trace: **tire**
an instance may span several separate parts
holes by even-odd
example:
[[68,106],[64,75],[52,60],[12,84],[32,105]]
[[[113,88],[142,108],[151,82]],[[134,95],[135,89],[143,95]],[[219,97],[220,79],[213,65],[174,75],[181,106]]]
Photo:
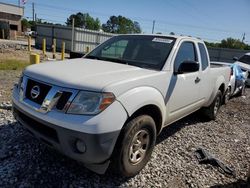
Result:
[[213,101],[209,107],[205,108],[204,108],[203,112],[206,117],[210,120],[215,120],[221,105],[222,101],[222,94],[220,90],[218,91],[217,92],[217,93]]
[[126,177],[131,177],[139,173],[142,168],[146,165],[150,158],[156,141],[156,128],[154,120],[150,116],[146,115],[142,115],[135,118],[128,122],[122,130],[120,135],[117,141],[112,157],[111,162],[111,168],[113,172],[121,176]]
[[242,87],[242,88],[239,93],[239,96],[244,96],[245,94],[245,83]]
[[227,104],[230,99],[231,95],[231,87],[228,87],[228,88],[223,98],[223,104]]

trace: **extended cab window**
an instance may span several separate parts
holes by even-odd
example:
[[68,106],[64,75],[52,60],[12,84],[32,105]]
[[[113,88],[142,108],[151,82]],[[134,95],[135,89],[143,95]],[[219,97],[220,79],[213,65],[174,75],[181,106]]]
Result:
[[175,60],[174,65],[174,69],[177,70],[180,64],[185,61],[197,61],[197,58],[195,46],[193,42],[183,42],[180,47],[176,57]]
[[205,70],[208,66],[208,59],[205,46],[203,45],[205,44],[199,43],[198,44],[199,48],[201,57],[202,70]]

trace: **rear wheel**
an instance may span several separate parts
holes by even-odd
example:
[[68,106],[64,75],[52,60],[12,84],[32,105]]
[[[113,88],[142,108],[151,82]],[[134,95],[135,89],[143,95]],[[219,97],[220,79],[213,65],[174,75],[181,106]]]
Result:
[[113,170],[120,175],[127,177],[130,177],[135,175],[146,165],[150,158],[155,144],[156,138],[156,128],[154,120],[150,116],[146,115],[141,115],[128,122],[123,129],[119,137],[114,151],[111,165]]
[[245,94],[245,83],[244,83],[240,91],[239,96],[244,96]]
[[221,105],[222,99],[222,94],[220,90],[218,91],[217,92],[217,93],[212,103],[209,107],[205,108],[204,109],[204,115],[210,120],[215,120]]

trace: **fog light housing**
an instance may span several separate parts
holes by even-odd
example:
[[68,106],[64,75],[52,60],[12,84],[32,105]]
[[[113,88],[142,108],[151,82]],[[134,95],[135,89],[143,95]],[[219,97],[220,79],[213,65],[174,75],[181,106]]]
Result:
[[86,147],[85,142],[79,139],[77,139],[75,143],[76,148],[79,153],[85,153],[86,151]]

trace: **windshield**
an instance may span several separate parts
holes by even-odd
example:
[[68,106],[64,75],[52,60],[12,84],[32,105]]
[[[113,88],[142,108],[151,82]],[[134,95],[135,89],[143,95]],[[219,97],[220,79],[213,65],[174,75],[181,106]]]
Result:
[[238,62],[239,61],[246,64],[250,65],[250,56],[249,55],[245,55],[240,58],[239,58]]
[[167,58],[174,44],[175,40],[174,38],[159,36],[154,36],[132,35],[122,35],[113,37],[102,44],[95,49],[86,56],[84,57],[87,58],[96,59],[118,63],[121,63],[136,66],[143,68],[155,69],[156,70],[161,70],[164,65]]

